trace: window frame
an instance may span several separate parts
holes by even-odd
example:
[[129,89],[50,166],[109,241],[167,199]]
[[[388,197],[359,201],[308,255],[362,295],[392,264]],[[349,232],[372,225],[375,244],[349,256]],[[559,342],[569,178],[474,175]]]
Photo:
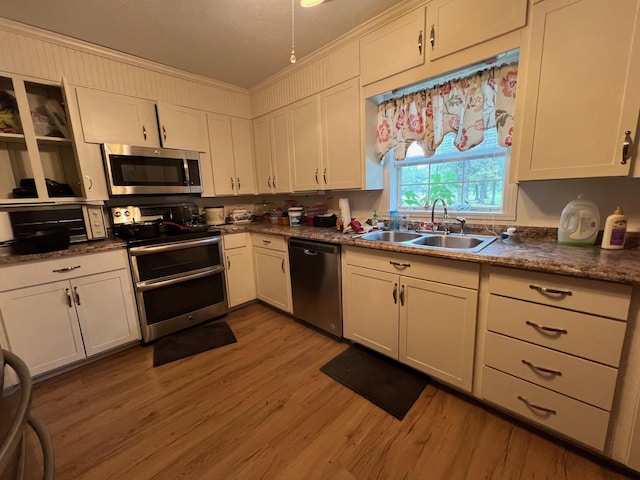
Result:
[[[499,213],[470,211],[455,211],[448,205],[448,213],[450,218],[458,215],[463,216],[468,220],[481,221],[493,223],[497,220],[516,220],[518,185],[510,182],[511,156],[511,147],[496,147],[504,150],[505,156],[503,200],[503,211]],[[396,210],[402,215],[408,215],[410,219],[431,221],[431,205],[427,210],[423,207],[418,207],[407,209],[400,209],[400,177],[399,172],[403,165],[407,166],[414,165],[428,164],[433,157],[425,158],[421,156],[422,160],[414,160],[421,157],[408,157],[401,161],[394,161],[393,156],[393,149],[385,155],[385,161],[389,166],[387,174],[389,185],[389,195],[388,202],[389,210]],[[463,152],[454,152],[443,154],[437,158],[437,163],[442,163],[483,158],[494,156],[493,154],[481,154],[473,149]],[[442,207],[438,204],[437,211],[441,211]],[[449,133],[448,137],[456,134]]]

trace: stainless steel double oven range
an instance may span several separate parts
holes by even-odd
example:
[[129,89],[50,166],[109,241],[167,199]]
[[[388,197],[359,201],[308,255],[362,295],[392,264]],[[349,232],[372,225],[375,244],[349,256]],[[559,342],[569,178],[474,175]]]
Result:
[[128,249],[137,301],[143,341],[147,342],[224,314],[228,312],[225,282],[225,273],[220,232],[202,223],[192,205],[173,206],[121,207],[112,208],[112,215],[116,237],[127,239]]

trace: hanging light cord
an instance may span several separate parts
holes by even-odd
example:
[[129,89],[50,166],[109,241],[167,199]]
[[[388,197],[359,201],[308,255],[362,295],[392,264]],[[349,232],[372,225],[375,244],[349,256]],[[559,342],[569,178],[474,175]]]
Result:
[[295,49],[294,41],[295,37],[294,13],[295,11],[295,0],[292,0],[291,5],[292,5],[291,9],[292,13],[291,20],[291,32],[292,30],[291,39],[291,52],[290,61],[292,64],[296,62]]

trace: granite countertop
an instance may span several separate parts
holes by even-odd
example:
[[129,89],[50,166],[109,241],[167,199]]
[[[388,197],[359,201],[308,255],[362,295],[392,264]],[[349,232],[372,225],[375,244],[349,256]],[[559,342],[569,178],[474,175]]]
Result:
[[[126,248],[126,242],[119,239],[106,239],[72,244],[68,249],[45,253],[24,255],[16,255],[10,254],[8,246],[0,250],[0,266],[18,264],[18,263],[34,261],[93,253],[118,249]],[[6,253],[1,251],[6,249]]]
[[[252,232],[277,235],[380,250],[452,259],[551,273],[556,273],[585,278],[631,284],[640,284],[640,248],[636,247],[622,250],[604,250],[598,247],[572,247],[558,245],[553,237],[548,236],[523,238],[522,243],[510,244],[498,239],[476,254],[463,251],[414,246],[359,239],[356,234],[339,232],[332,228],[324,228],[305,226],[281,226],[264,223],[252,223],[247,225],[226,225],[218,227],[225,234],[244,232]],[[0,253],[0,266],[39,260],[92,253],[122,248],[126,248],[126,242],[118,239],[108,239],[75,244],[68,249],[48,253],[29,255],[12,255]]]
[[603,250],[599,246],[589,247],[575,247],[558,245],[554,237],[532,238],[523,238],[522,243],[512,244],[498,239],[476,254],[457,250],[412,246],[359,239],[351,233],[342,233],[330,228],[321,228],[306,226],[280,226],[263,223],[253,223],[245,226],[222,226],[223,233],[233,233],[245,231],[279,235],[387,251],[422,255],[460,260],[551,273],[565,274],[571,276],[630,284],[640,284],[640,248],[636,247],[619,250]]

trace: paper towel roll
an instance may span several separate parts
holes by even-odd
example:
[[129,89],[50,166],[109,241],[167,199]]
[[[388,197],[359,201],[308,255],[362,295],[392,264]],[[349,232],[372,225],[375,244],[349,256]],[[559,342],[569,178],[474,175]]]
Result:
[[352,218],[350,209],[349,200],[348,198],[340,198],[339,200],[339,204],[338,204],[341,214],[344,219],[344,223],[346,227],[349,223],[350,223]]

